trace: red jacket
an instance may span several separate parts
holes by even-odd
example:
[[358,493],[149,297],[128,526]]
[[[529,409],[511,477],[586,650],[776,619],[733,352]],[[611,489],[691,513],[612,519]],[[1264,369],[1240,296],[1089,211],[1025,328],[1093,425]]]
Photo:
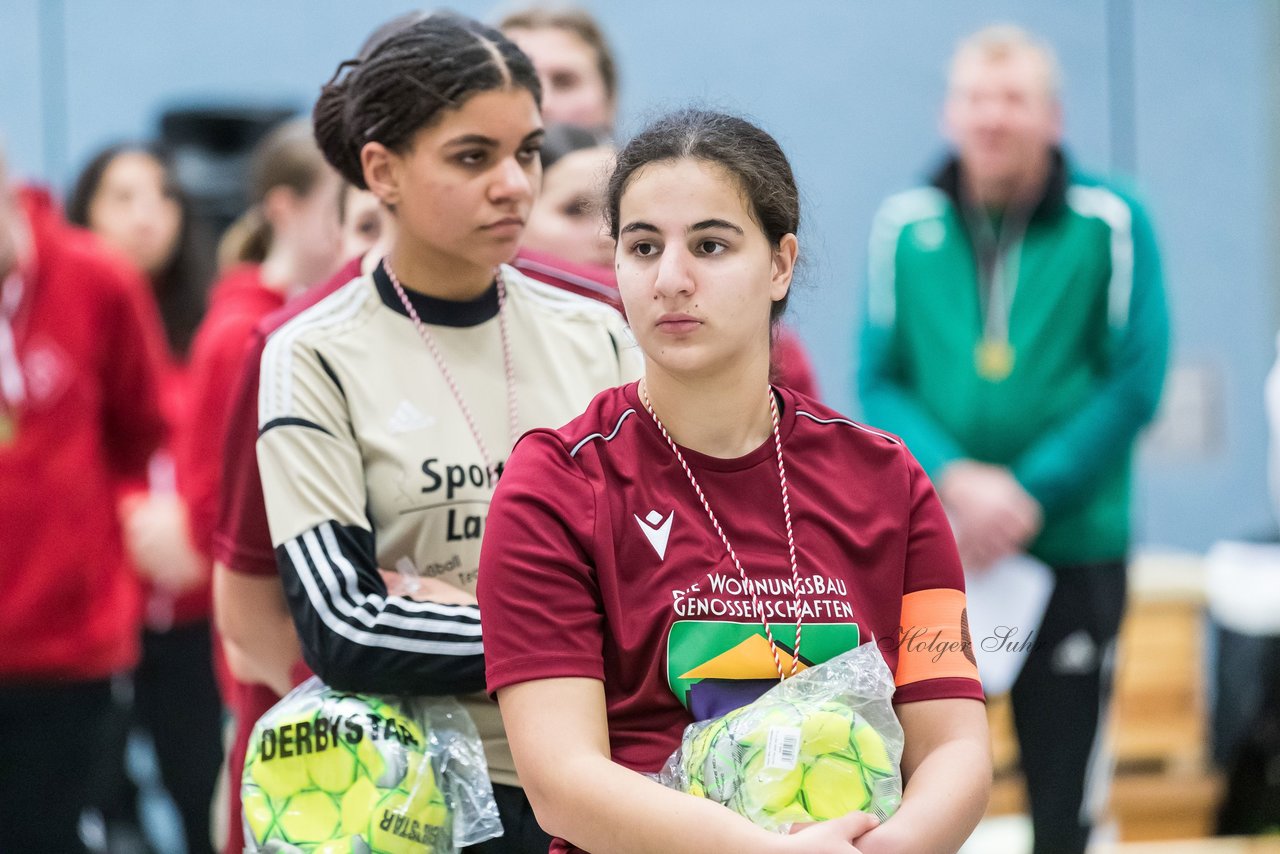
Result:
[[16,415],[16,436],[0,445],[0,680],[99,679],[134,665],[138,651],[139,588],[124,558],[116,501],[118,483],[145,477],[148,459],[165,437],[157,381],[165,347],[157,315],[145,283],[100,249],[91,236],[62,222],[46,193],[22,191],[20,207],[30,226],[35,257],[20,274],[23,297],[12,322],[25,394],[10,413]]
[[221,491],[223,463],[223,436],[234,413],[232,392],[255,326],[263,317],[280,308],[285,302],[283,294],[263,286],[259,265],[242,265],[229,271],[214,287],[207,313],[193,342],[187,377],[187,404],[184,423],[178,433],[175,449],[179,490],[187,502],[193,543],[202,556],[210,557]]
[[[145,498],[154,491],[163,494],[175,491],[177,478],[174,446],[178,433],[187,422],[189,372],[188,365],[178,362],[170,352],[162,371],[160,383],[161,401],[170,438],[169,442],[155,453],[149,463],[147,479],[142,481],[130,480],[120,486],[121,501],[126,502]],[[129,564],[142,589],[143,612],[142,621],[147,630],[160,633],[210,619],[212,609],[211,592],[211,577],[208,573],[196,586],[176,594],[148,580],[142,570],[130,560]]]

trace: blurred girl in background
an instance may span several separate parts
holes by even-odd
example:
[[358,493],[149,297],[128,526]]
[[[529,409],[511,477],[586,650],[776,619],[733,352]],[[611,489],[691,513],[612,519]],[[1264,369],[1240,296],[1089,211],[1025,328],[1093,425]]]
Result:
[[520,249],[511,265],[530,277],[603,302],[621,310],[612,263],[613,241],[606,233],[602,214],[603,184],[613,157],[613,146],[600,144],[591,132],[573,125],[548,125],[541,153],[543,176],[542,190],[531,209]]
[[[96,775],[96,806],[101,812],[109,845],[142,844],[137,811],[137,788],[125,772],[125,752],[129,730],[137,725],[152,738],[161,778],[181,816],[190,852],[209,851],[208,806],[221,760],[221,705],[215,681],[211,635],[209,577],[190,540],[185,503],[176,490],[172,449],[167,447],[152,456],[147,482],[122,485],[122,519],[128,556],[144,586],[141,660],[134,674],[117,679],[108,764]],[[87,164],[68,198],[68,219],[93,231],[144,275],[159,308],[168,346],[162,389],[164,413],[172,433],[183,418],[187,388],[187,362],[193,334],[203,314],[211,266],[207,245],[196,232],[187,199],[176,182],[169,160],[160,148],[143,144],[121,144],[104,149]]]
[[253,206],[224,234],[218,253],[224,264],[231,264],[213,291],[209,311],[193,345],[191,365],[191,404],[188,418],[177,439],[179,483],[189,505],[193,540],[201,556],[207,559],[217,511],[220,482],[222,440],[224,436],[229,388],[237,375],[253,326],[263,317],[282,306],[288,297],[324,280],[337,269],[343,245],[338,212],[342,185],[336,173],[325,163],[305,123],[297,122],[280,126],[262,141],[255,153],[250,177]]
[[518,46],[532,61],[539,77],[543,93],[542,113],[546,123],[569,124],[590,130],[602,141],[612,137],[616,115],[617,77],[613,54],[597,21],[585,10],[573,8],[551,9],[534,7],[508,14],[497,28]]
[[176,180],[167,152],[153,144],[131,143],[111,146],[98,153],[80,174],[67,201],[67,220],[90,230],[131,261],[149,280],[163,319],[170,350],[179,362],[186,359],[192,338],[205,312],[206,295],[213,271],[206,240],[191,216],[189,201]]
[[[194,340],[190,372],[190,407],[176,439],[179,486],[188,504],[192,537],[206,573],[211,562],[221,487],[223,442],[232,402],[231,392],[257,321],[284,305],[286,299],[329,277],[337,268],[343,246],[338,214],[342,183],[323,160],[305,123],[290,123],[277,128],[261,142],[253,157],[250,178],[252,206],[226,233],[218,251],[228,268],[212,293],[209,311]],[[224,684],[224,696],[239,718],[240,690],[228,677]],[[238,780],[231,780],[232,797],[238,800]]]

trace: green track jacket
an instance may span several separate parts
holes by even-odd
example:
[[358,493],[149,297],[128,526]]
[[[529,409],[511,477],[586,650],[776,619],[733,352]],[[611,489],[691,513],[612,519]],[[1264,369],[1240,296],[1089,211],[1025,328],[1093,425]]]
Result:
[[958,167],[953,159],[931,184],[890,197],[877,212],[870,237],[868,296],[858,372],[860,398],[867,422],[901,435],[929,474],[936,478],[950,461],[967,458],[1004,465],[1044,508],[1045,525],[1029,552],[1056,566],[1124,559],[1128,548],[1131,456],[1135,438],[1157,409],[1168,353],[1168,319],[1156,242],[1149,221],[1137,202],[1099,181],[1069,171],[1061,155],[1055,153],[1055,168],[1023,236],[1017,281],[1009,313],[1008,340],[1015,354],[1012,370],[1002,381],[980,377],[974,357],[984,330],[975,255],[957,199]]

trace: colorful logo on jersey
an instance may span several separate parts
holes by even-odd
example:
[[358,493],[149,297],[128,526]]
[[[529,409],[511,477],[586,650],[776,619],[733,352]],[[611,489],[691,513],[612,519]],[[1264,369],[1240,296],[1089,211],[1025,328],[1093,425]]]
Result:
[[[667,659],[667,679],[670,690],[698,721],[718,716],[755,700],[778,681],[778,671],[763,627],[760,623],[684,620],[673,623],[668,636]],[[857,623],[806,623],[803,628],[798,672],[858,646],[860,634]],[[770,624],[784,672],[791,673],[796,629],[794,623]]]

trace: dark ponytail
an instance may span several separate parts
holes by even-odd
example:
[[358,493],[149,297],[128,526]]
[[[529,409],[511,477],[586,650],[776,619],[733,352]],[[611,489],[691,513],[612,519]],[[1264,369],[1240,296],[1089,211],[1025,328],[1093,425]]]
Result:
[[276,187],[286,187],[298,197],[306,197],[315,187],[327,170],[326,163],[303,119],[296,119],[278,126],[255,147],[250,163],[249,186],[251,206],[229,227],[220,240],[217,253],[219,269],[224,270],[237,263],[262,263],[270,252],[274,237],[271,225],[261,207],[269,192]]
[[471,19],[451,13],[438,13],[403,25],[369,47],[365,56],[343,62],[322,90],[312,113],[315,140],[329,163],[351,184],[368,190],[359,156],[364,145],[375,140],[393,151],[405,151],[416,133],[435,122],[442,110],[459,108],[472,94],[511,87],[525,88],[541,104],[541,88],[531,61],[500,32]]

